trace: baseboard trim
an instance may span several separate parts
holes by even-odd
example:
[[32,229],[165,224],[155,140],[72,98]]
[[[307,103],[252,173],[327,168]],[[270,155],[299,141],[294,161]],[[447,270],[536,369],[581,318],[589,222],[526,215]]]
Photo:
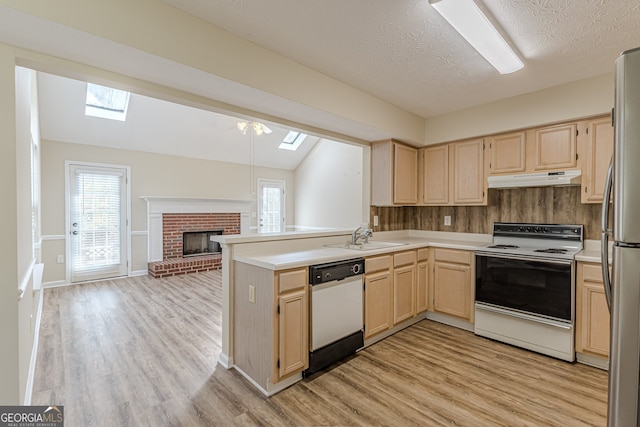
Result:
[[66,286],[71,285],[65,280],[59,280],[57,281],[43,282],[42,285],[43,288],[52,288]]
[[38,299],[38,306],[36,316],[36,321],[34,331],[34,338],[31,355],[24,400],[23,405],[31,405],[35,373],[35,369],[39,342],[39,331],[41,322],[43,307],[44,293],[40,290]]
[[233,358],[228,356],[226,353],[222,352],[221,351],[218,357],[218,364],[219,364],[226,369],[230,369],[230,368],[234,367]]
[[145,270],[141,270],[131,271],[129,275],[127,276],[131,277],[134,277],[148,275],[148,271],[146,268]]

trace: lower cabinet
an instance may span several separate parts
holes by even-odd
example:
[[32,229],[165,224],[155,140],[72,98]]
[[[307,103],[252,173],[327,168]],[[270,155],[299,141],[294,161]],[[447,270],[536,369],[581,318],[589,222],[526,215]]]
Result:
[[[416,317],[417,313],[424,312],[427,308],[427,278],[425,265],[427,258],[428,249],[398,252],[387,255],[374,256],[365,258],[364,297],[364,309],[365,339],[388,330],[396,325]],[[423,260],[418,264],[419,252]],[[422,266],[422,270],[417,269],[418,265]]]
[[601,357],[608,358],[609,352],[610,326],[610,315],[608,310],[602,277],[601,263],[577,262],[576,289],[576,351]]
[[417,256],[416,251],[408,251],[393,254],[394,262],[393,287],[394,291],[393,296],[393,312],[394,320],[393,324],[395,325],[412,318],[416,316],[416,262]]
[[429,249],[427,248],[417,250],[417,269],[416,304],[416,312],[421,313],[427,311],[429,304],[429,294],[428,290],[429,266],[428,259]]
[[472,252],[468,251],[434,248],[432,253],[433,263],[433,311],[439,313],[457,317],[469,322],[473,322],[473,292],[472,267]]
[[365,339],[389,329],[393,325],[392,312],[393,308],[392,303],[393,294],[392,281],[392,255],[383,255],[365,259],[364,296],[364,322],[365,330],[364,335]]
[[307,268],[276,272],[276,278],[278,291],[276,298],[276,310],[277,324],[276,339],[277,345],[274,346],[277,373],[276,380],[301,371],[308,367],[309,343],[308,335],[309,331],[308,309],[309,305],[308,294],[308,279]]
[[307,268],[299,268],[288,270],[276,271],[238,262],[234,262],[234,327],[233,331],[234,365],[268,392],[277,387],[277,383],[301,372],[308,367],[309,343],[309,289]]

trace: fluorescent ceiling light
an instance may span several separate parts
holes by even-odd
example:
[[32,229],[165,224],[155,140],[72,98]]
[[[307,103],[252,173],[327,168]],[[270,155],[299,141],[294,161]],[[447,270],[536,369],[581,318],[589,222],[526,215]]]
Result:
[[307,134],[302,133],[295,131],[289,131],[285,137],[283,141],[278,148],[283,149],[294,151],[298,148],[307,136]]
[[115,120],[125,121],[130,97],[129,92],[103,86],[90,83],[87,83],[87,88],[85,110],[85,115]]
[[472,45],[488,62],[502,74],[508,74],[519,70],[525,66],[496,29],[478,7],[473,0],[429,0],[430,3],[468,43]]

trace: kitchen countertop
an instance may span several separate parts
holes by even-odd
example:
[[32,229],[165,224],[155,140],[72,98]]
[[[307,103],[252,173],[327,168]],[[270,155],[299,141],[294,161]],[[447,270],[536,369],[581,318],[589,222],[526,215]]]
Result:
[[[599,240],[586,240],[584,243],[584,250],[575,255],[575,260],[577,261],[599,263],[601,262],[601,249]],[[609,246],[609,251],[608,262],[611,263],[612,261],[612,244],[610,241]]]
[[[445,233],[412,231],[407,233],[375,233],[376,238],[370,240],[372,242],[381,241],[379,242],[402,243],[402,245],[362,251],[323,246],[306,250],[289,251],[278,253],[263,253],[236,255],[234,261],[240,262],[272,270],[278,270],[302,267],[310,265],[354,258],[367,257],[389,253],[399,252],[426,247],[435,247],[465,250],[474,250],[479,246],[485,245],[491,241],[491,236],[474,234],[458,233]],[[462,239],[450,238],[452,234],[458,234]]]

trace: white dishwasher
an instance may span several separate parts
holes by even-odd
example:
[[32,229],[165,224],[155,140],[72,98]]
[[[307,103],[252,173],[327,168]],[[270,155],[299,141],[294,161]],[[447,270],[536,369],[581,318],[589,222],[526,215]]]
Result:
[[309,280],[311,288],[310,307],[311,315],[309,368],[302,373],[305,377],[324,368],[364,347],[363,320],[363,285],[362,276],[364,272],[364,258],[358,258],[349,260],[309,266]]

